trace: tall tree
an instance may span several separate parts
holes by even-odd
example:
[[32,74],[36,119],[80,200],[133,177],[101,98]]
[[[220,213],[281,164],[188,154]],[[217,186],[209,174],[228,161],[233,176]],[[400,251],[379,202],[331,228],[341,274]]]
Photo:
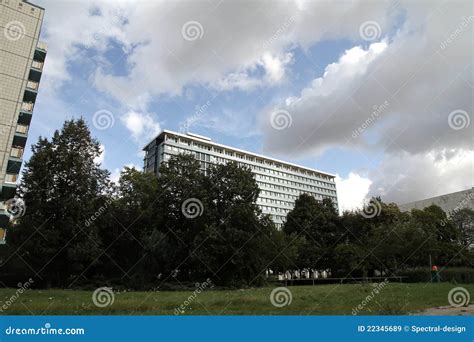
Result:
[[40,137],[38,141],[32,148],[33,155],[26,164],[19,192],[27,207],[26,213],[19,221],[19,225],[13,229],[10,238],[18,253],[24,261],[50,285],[63,286],[75,275],[85,275],[100,254],[101,243],[95,220],[108,200],[110,184],[108,178],[108,171],[102,170],[95,160],[101,153],[99,142],[92,138],[84,119],[66,121],[62,129],[55,132],[51,140]]
[[303,193],[295,202],[295,206],[292,211],[288,214],[284,229],[286,234],[303,239],[299,245],[298,260],[297,264],[298,268],[316,268],[323,269],[332,267],[334,262],[334,250],[338,241],[344,241],[344,233],[339,216],[332,201],[326,198],[322,201],[318,201],[312,196]]

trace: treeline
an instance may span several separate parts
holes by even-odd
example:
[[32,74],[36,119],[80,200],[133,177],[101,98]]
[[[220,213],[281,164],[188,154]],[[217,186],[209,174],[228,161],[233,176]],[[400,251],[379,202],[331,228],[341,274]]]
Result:
[[375,207],[375,215],[367,215],[368,209],[339,216],[330,200],[319,202],[309,195],[301,195],[287,218],[287,224],[279,231],[268,216],[263,215],[256,203],[260,191],[251,171],[234,163],[214,166],[204,174],[199,169],[199,162],[189,155],[179,155],[160,168],[160,177],[128,168],[122,172],[118,184],[111,183],[109,172],[100,168],[96,161],[100,154],[100,143],[92,137],[84,119],[66,121],[61,131],[56,131],[51,139],[40,138],[32,148],[33,155],[25,165],[19,194],[26,206],[25,214],[17,219],[9,230],[8,244],[2,248],[1,278],[5,282],[35,276],[35,284],[46,287],[87,287],[93,284],[145,288],[174,284],[183,285],[210,278],[215,284],[223,286],[258,286],[268,280],[268,274],[300,269],[330,269],[333,275],[348,276],[369,275],[377,270],[390,274],[412,267],[428,265],[430,254],[434,264],[442,265],[469,265],[473,255],[467,247],[471,240],[473,211],[460,210],[454,218],[448,219],[442,210],[434,206],[410,213],[401,213],[395,204],[384,204],[377,198],[370,205]]

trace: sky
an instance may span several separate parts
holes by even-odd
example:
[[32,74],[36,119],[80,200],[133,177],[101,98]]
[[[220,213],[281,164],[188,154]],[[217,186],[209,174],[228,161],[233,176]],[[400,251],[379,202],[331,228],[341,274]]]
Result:
[[473,7],[469,1],[229,1],[101,1],[34,0],[46,9],[41,38],[49,47],[28,142],[33,145],[40,135],[48,137],[68,119],[84,117],[104,150],[99,161],[115,180],[124,166],[142,167],[143,147],[163,129],[195,133],[211,137],[213,141],[336,174],[340,210],[359,208],[370,196],[381,196],[383,201],[404,203],[473,187],[473,113]]

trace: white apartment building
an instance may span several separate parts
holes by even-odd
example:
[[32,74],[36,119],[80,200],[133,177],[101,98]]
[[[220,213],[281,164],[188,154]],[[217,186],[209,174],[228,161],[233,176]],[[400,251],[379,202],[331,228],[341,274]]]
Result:
[[246,151],[216,143],[209,138],[190,133],[183,134],[171,131],[165,130],[144,147],[145,154],[144,163],[144,171],[155,173],[158,177],[160,164],[165,162],[174,155],[190,153],[201,163],[201,169],[205,172],[213,164],[226,163],[234,160],[241,166],[245,166],[251,169],[261,191],[257,203],[264,214],[269,214],[279,229],[283,224],[289,211],[294,207],[295,200],[303,193],[310,194],[318,200],[328,198],[332,200],[337,208],[337,195],[335,181],[335,175]]
[[7,201],[14,197],[17,183],[30,126],[46,55],[46,45],[40,42],[39,38],[44,14],[44,9],[25,0],[0,0],[0,243],[5,243],[6,226],[10,218]]

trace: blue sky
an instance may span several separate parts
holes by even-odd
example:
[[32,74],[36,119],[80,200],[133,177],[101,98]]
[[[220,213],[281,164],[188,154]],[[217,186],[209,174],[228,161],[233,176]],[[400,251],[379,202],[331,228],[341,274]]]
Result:
[[[83,116],[89,123],[93,134],[104,145],[103,166],[111,171],[114,178],[124,165],[142,166],[141,148],[161,129],[180,130],[188,123],[189,131],[211,137],[214,141],[337,174],[340,201],[346,209],[355,208],[371,195],[379,195],[388,200],[405,202],[472,187],[472,125],[464,123],[461,129],[453,129],[450,120],[454,114],[469,122],[472,114],[472,80],[465,76],[472,70],[472,51],[468,47],[472,37],[472,9],[467,2],[452,8],[441,1],[432,3],[426,8],[398,2],[337,4],[294,1],[255,4],[240,2],[181,2],[174,4],[163,2],[96,1],[66,2],[37,0],[47,10],[41,38],[49,45],[45,70],[30,132],[29,144],[34,143],[39,135],[50,136],[67,118]],[[275,130],[275,113],[286,113],[292,124]],[[108,119],[105,129],[93,121],[98,116]]]

